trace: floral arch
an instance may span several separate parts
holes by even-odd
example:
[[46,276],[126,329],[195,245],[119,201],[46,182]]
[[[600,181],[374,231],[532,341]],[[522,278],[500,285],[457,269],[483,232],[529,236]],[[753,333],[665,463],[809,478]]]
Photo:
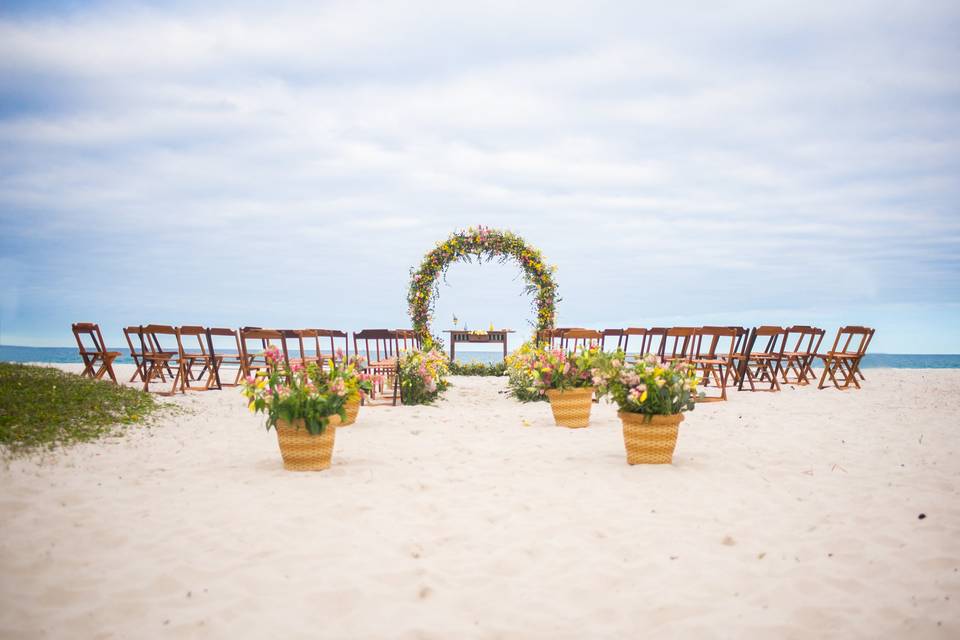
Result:
[[409,312],[415,331],[426,347],[440,343],[440,339],[432,335],[430,325],[439,288],[438,276],[443,276],[451,263],[463,260],[471,263],[474,257],[479,261],[489,261],[497,258],[501,263],[512,257],[523,267],[527,293],[534,295],[533,305],[536,311],[536,330],[553,329],[555,318],[556,287],[553,277],[556,267],[546,264],[539,250],[529,245],[520,237],[511,232],[480,227],[454,233],[426,254],[419,268],[411,271],[411,281],[408,296]]

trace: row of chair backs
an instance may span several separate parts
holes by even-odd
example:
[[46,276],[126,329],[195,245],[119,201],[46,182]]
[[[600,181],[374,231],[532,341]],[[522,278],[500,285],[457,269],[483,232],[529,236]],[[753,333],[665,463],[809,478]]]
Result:
[[410,329],[366,329],[353,333],[354,354],[363,356],[368,363],[384,362],[397,357],[400,353],[404,351],[422,348],[422,343],[414,330]]

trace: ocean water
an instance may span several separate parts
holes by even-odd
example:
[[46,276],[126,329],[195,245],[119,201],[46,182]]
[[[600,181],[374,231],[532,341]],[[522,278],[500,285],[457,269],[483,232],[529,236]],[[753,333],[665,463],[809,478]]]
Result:
[[[928,369],[947,369],[960,368],[960,354],[868,354],[861,365],[865,368]],[[0,349],[0,361],[15,362],[73,363],[81,363],[77,349],[69,347],[27,347],[2,345]],[[502,360],[502,351],[458,351],[457,360],[465,363],[474,362],[494,363]],[[114,348],[122,354],[115,362],[132,364],[128,349]]]

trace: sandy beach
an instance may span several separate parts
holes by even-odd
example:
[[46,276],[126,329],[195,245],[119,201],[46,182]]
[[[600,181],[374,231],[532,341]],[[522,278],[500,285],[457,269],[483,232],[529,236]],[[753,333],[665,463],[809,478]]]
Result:
[[[547,404],[520,404],[505,396],[500,378],[454,378],[445,399],[433,407],[366,407],[355,425],[338,430],[332,469],[322,473],[284,472],[275,437],[245,407],[237,388],[172,398],[182,409],[128,435],[0,466],[0,634],[2,638],[296,637],[313,638],[583,638],[587,637],[960,638],[959,371],[870,369],[861,392],[787,387],[781,394],[734,392],[730,402],[700,405],[683,423],[673,466],[627,466],[620,427],[613,405],[595,405],[591,427],[574,430],[554,427]],[[133,367],[118,365],[118,375],[128,379]]]

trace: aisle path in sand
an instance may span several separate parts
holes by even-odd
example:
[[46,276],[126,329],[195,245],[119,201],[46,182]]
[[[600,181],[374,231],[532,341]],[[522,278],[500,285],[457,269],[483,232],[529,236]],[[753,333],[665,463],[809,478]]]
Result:
[[175,399],[189,411],[117,439],[75,447],[43,463],[17,459],[0,472],[4,488],[0,501],[0,637],[437,637],[496,636],[541,638],[628,635],[665,632],[687,636],[957,637],[960,633],[960,464],[957,457],[960,372],[870,370],[864,391],[844,393],[803,388],[776,394],[735,393],[729,403],[698,406],[683,425],[674,466],[628,467],[613,407],[597,405],[590,429],[553,428],[547,404],[521,405],[501,395],[501,379],[456,378],[446,400],[433,407],[364,407],[358,424],[338,431],[333,468],[315,475],[283,472],[274,434],[246,409],[236,389]]

